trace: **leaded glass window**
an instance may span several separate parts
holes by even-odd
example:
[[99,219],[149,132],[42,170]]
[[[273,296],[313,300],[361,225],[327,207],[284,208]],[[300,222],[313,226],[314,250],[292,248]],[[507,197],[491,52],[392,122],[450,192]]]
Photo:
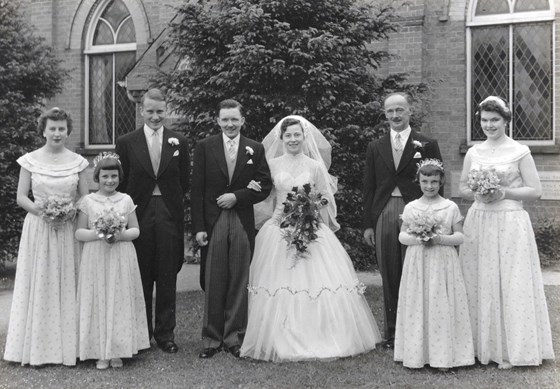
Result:
[[87,58],[87,102],[86,106],[87,116],[86,145],[90,147],[105,147],[114,145],[119,136],[135,129],[135,104],[128,99],[125,80],[125,76],[134,65],[136,60],[136,41],[134,25],[129,11],[122,0],[111,0],[103,3],[90,31],[86,52]]
[[549,0],[473,0],[471,4],[471,17],[468,24],[469,70],[468,94],[469,108],[469,141],[480,141],[486,138],[475,116],[479,102],[489,95],[497,95],[507,100],[512,108],[513,117],[508,134],[513,138],[526,143],[545,144],[552,142],[554,130],[553,115],[553,34],[554,13]]

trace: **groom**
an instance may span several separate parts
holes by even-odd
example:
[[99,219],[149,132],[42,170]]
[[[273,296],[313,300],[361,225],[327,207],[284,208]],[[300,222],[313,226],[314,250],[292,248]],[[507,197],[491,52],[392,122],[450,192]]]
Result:
[[364,183],[364,238],[367,244],[375,248],[378,266],[382,277],[385,312],[385,338],[384,347],[393,349],[399,289],[405,251],[398,239],[400,228],[399,215],[403,214],[404,204],[421,197],[422,193],[419,186],[415,181],[417,164],[421,159],[432,158],[442,159],[437,141],[427,137],[411,129],[409,124],[412,111],[410,95],[402,93],[394,93],[386,97],[384,104],[385,114],[391,128],[389,132],[379,139],[371,142],[367,148]]
[[[167,108],[164,94],[159,89],[151,89],[146,92],[142,99],[141,114],[145,124],[135,131],[120,137],[116,144],[116,152],[120,157],[124,174],[118,189],[129,194],[137,206],[136,212],[139,220],[140,236],[134,241],[142,280],[150,339],[153,335],[159,347],[166,353],[176,353],[178,348],[174,340],[176,293],[176,279],[184,258],[184,196],[188,188],[188,178],[190,165],[187,143],[184,137],[164,127],[163,123],[166,116]],[[156,287],[155,328],[152,322],[152,301],[154,282]]]
[[[253,251],[255,234],[253,205],[267,198],[272,186],[270,174],[263,145],[239,134],[244,122],[243,109],[240,103],[234,100],[224,100],[219,104],[217,121],[223,133],[199,141],[195,147],[193,169],[193,178],[191,196],[191,208],[193,228],[197,242],[201,247],[201,285],[205,293],[205,304],[202,334],[204,349],[200,354],[199,358],[211,358],[223,348],[238,358],[245,333],[247,318],[249,267]],[[248,189],[248,183],[253,180],[258,182],[263,189],[259,192]]]

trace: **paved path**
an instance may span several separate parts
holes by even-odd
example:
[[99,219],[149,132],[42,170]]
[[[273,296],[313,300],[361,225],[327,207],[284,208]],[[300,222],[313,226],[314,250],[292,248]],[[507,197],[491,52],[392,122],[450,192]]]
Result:
[[[201,290],[199,284],[199,265],[193,264],[185,264],[178,276],[177,285],[177,292],[190,291],[194,291]],[[6,290],[4,291],[0,291],[0,333],[7,333],[8,319],[12,297],[12,290]],[[360,281],[367,285],[381,285],[381,278],[379,272],[359,272],[358,277]],[[545,285],[560,285],[560,272],[549,272],[545,271],[543,274],[543,281]]]

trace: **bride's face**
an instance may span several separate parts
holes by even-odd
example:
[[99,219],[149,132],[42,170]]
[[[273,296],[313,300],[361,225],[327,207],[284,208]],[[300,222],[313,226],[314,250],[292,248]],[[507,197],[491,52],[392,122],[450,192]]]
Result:
[[282,138],[286,151],[291,154],[299,154],[302,150],[303,146],[304,138],[303,130],[299,124],[295,124],[287,127],[282,137]]

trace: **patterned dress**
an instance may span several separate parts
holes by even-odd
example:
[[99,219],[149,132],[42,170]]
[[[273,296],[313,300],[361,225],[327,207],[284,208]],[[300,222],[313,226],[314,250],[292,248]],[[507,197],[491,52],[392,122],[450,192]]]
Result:
[[[399,292],[396,327],[394,360],[403,362],[404,366],[411,368],[421,368],[426,364],[438,368],[450,368],[458,366],[474,364],[473,346],[466,291],[456,248],[452,246],[436,245],[428,247],[421,245],[412,245],[407,248]],[[428,205],[419,200],[412,201],[404,207],[403,218],[414,212],[432,212],[442,220],[442,234],[451,234],[453,225],[460,222],[462,218],[458,206],[453,202],[443,198],[433,204]]]
[[278,362],[334,358],[351,356],[372,350],[381,339],[375,320],[363,294],[365,286],[359,282],[351,261],[337,237],[324,223],[320,224],[317,241],[310,243],[308,256],[295,260],[293,249],[289,249],[278,223],[287,193],[295,186],[301,186],[306,183],[315,184],[318,192],[326,193],[320,179],[318,163],[303,155],[295,156],[287,155],[269,161],[276,194],[276,205],[273,217],[264,224],[256,237],[255,250],[250,269],[249,290],[249,314],[247,330],[241,350],[241,356]]
[[[80,267],[78,288],[79,332],[79,360],[95,359],[130,358],[140,350],[150,347],[142,285],[135,248],[131,241],[118,241],[110,245],[101,239],[84,243]],[[103,196],[95,193],[85,196],[79,208],[88,216],[88,227],[93,230],[93,222],[104,209],[109,208],[122,215],[128,215],[135,210],[135,206],[130,196],[118,192],[109,197]]]
[[[506,199],[488,204],[475,201],[469,210],[464,225],[465,241],[460,250],[460,257],[469,301],[471,322],[473,328],[475,355],[481,363],[486,364],[492,361],[499,363],[506,361],[514,365],[540,365],[543,359],[554,359],[551,330],[538,253],[531,221],[521,201]],[[496,169],[502,187],[514,188],[523,186],[519,168],[520,160],[531,152],[526,145],[516,144],[496,156],[484,157],[475,146],[469,150],[473,169],[483,167]]]
[[[28,213],[24,221],[18,254],[16,276],[4,359],[30,365],[53,364],[76,365],[76,275],[78,252],[74,237],[74,221],[68,221],[59,228],[55,230],[41,217]],[[30,152],[17,160],[20,165],[31,173],[31,187],[35,200],[44,200],[51,195],[76,197],[80,172],[87,168],[88,162],[82,157],[76,154],[72,161],[62,165],[41,164]]]

